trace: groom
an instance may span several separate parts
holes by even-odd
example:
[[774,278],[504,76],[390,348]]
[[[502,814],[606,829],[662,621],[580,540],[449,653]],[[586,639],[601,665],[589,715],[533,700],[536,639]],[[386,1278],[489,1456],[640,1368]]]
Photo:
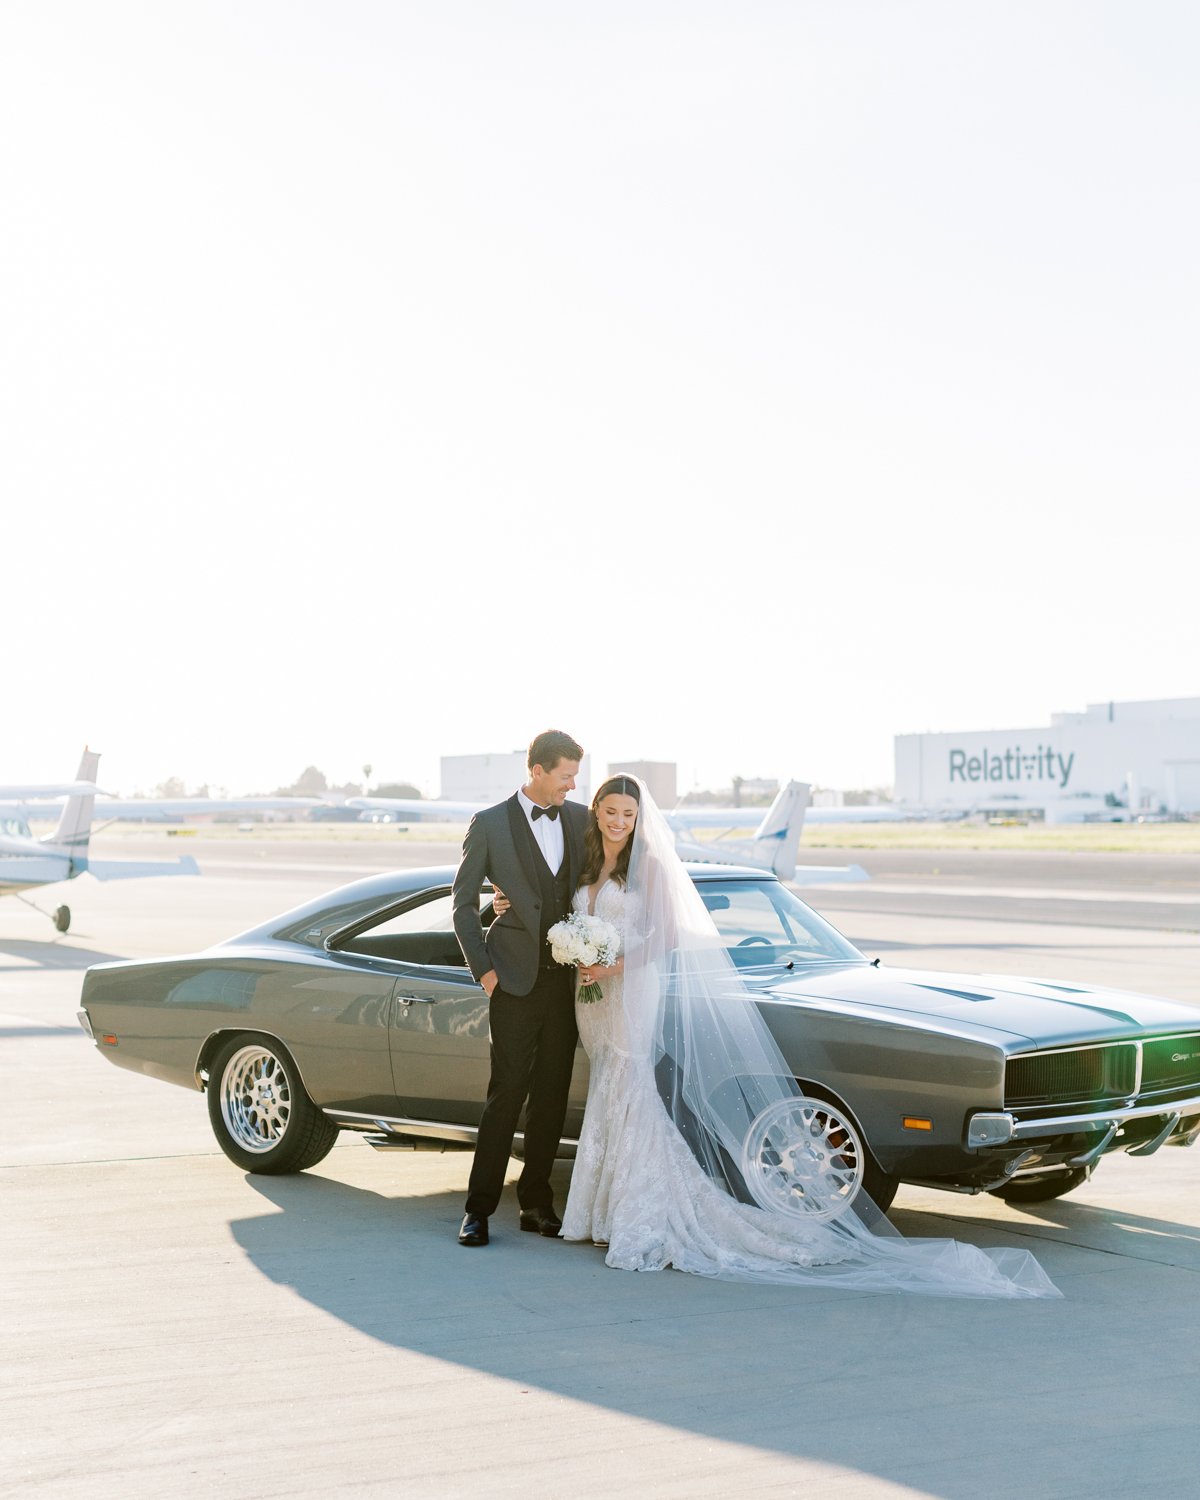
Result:
[[[547,940],[548,929],[568,914],[582,865],[586,808],[565,799],[574,786],[584,749],[565,733],[553,730],[538,734],[527,750],[528,781],[508,799],[475,815],[468,829],[453,889],[454,930],[472,973],[488,996],[491,1039],[491,1076],[479,1130],[459,1244],[472,1247],[488,1244],[488,1219],[498,1206],[519,1114],[528,1097],[524,1136],[524,1167],[518,1183],[520,1229],[556,1237],[562,1225],[554,1211],[550,1176],[562,1132],[577,1040],[572,970],[553,962]],[[485,880],[504,892],[512,906],[483,933],[478,900]]]

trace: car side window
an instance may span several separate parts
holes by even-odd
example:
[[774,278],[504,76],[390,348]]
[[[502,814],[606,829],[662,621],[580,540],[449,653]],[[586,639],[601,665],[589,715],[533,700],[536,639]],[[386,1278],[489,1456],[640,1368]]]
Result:
[[[465,967],[465,962],[453,929],[453,904],[451,891],[440,890],[429,893],[425,900],[398,911],[384,912],[377,923],[363,928],[337,945],[339,950],[411,963],[444,967]],[[480,895],[481,914],[490,914],[493,893],[489,890]]]

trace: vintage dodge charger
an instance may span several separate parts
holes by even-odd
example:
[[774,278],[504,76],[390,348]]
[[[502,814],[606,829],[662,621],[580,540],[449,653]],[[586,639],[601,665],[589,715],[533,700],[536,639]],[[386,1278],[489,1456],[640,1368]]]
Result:
[[[1084,1181],[1105,1152],[1149,1156],[1165,1144],[1188,1145],[1200,1132],[1200,1016],[1184,1006],[1141,995],[1035,980],[923,972],[873,964],[771,875],[728,866],[694,865],[689,871],[807,1098],[795,1120],[806,1173],[821,1172],[840,1201],[850,1202],[860,1188],[885,1210],[902,1181],[1029,1202],[1058,1196]],[[118,1065],[207,1093],[211,1123],[221,1148],[241,1169],[258,1173],[299,1172],[324,1158],[342,1129],[359,1131],[377,1148],[469,1149],[474,1141],[489,1075],[488,1002],[463,963],[451,926],[451,868],[401,871],[360,880],[202,953],[162,960],[102,963],[86,973],[79,1020],[104,1055]],[[587,1090],[587,1059],[579,1051],[562,1153],[572,1155]],[[484,923],[491,919],[490,893],[480,899]]]

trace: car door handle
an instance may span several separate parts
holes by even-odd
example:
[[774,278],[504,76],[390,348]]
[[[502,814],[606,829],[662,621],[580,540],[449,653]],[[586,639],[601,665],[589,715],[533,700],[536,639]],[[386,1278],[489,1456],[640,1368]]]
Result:
[[435,1003],[435,997],[427,995],[411,994],[397,994],[396,998],[398,1002],[406,1007],[414,1003]]

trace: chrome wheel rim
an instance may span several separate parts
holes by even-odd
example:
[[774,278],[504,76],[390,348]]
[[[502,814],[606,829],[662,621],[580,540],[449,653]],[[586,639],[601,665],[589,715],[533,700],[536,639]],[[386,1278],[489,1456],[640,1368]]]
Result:
[[270,1150],[280,1143],[287,1129],[291,1111],[291,1085],[286,1069],[277,1055],[259,1045],[248,1045],[238,1050],[227,1062],[221,1081],[220,1109],[223,1122],[234,1143],[244,1151],[260,1154]]
[[847,1211],[860,1191],[865,1173],[865,1151],[855,1127],[837,1107],[821,1101],[799,1097],[778,1101],[757,1115],[745,1140],[742,1156],[742,1173],[753,1198],[762,1208],[811,1221],[829,1221]]

